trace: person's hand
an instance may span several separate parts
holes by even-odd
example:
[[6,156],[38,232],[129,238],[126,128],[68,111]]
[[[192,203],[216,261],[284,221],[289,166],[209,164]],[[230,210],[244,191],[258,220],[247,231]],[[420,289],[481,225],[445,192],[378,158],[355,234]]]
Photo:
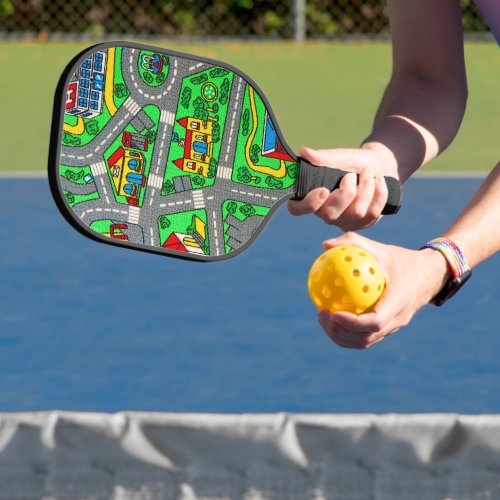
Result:
[[347,312],[332,313],[325,310],[319,312],[318,321],[330,338],[341,347],[361,349],[370,347],[409,323],[415,313],[432,299],[441,289],[450,277],[446,261],[440,253],[430,249],[426,249],[417,251],[376,242],[355,233],[346,233],[339,237],[323,242],[324,249],[342,245],[355,245],[363,248],[372,254],[380,263],[384,270],[386,281],[386,287],[380,300],[370,312],[358,315]]
[[[342,180],[339,188],[330,193],[327,188],[319,188],[312,191],[301,201],[289,201],[288,206],[289,212],[293,215],[302,215],[310,213],[314,213],[323,219],[326,223],[338,226],[345,231],[366,228],[377,222],[387,201],[388,195],[387,187],[383,177],[387,175],[395,176],[395,161],[387,151],[383,151],[379,148],[364,148],[357,149],[332,149],[314,150],[307,148],[301,148],[299,155],[314,165],[332,167],[353,172],[345,176]],[[357,186],[355,173],[359,174],[359,182]]]

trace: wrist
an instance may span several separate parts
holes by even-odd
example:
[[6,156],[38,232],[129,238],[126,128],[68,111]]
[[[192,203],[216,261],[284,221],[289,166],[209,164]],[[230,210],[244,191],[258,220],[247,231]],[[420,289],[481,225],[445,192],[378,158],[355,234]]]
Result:
[[379,157],[380,163],[382,166],[382,171],[377,173],[382,173],[383,175],[387,175],[399,179],[398,165],[397,160],[393,152],[387,146],[380,142],[367,140],[361,144],[361,149],[362,149],[374,152]]
[[425,269],[425,273],[422,277],[424,282],[423,287],[425,291],[425,303],[429,303],[443,288],[453,276],[447,261],[445,257],[441,253],[429,248],[424,248],[418,251],[423,261],[419,267],[421,269]]

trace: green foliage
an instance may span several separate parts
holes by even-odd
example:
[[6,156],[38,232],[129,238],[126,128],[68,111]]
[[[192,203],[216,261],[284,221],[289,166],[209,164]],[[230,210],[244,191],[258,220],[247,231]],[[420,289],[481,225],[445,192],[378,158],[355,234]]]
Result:
[[126,86],[122,83],[119,83],[114,85],[114,95],[118,98],[124,98],[128,97],[129,93],[129,92]]
[[242,124],[242,134],[247,137],[249,130],[250,113],[248,108],[246,108],[243,113]]
[[158,220],[159,220],[160,227],[163,229],[167,229],[170,225],[171,223],[169,219],[166,215],[161,215]]
[[195,85],[198,85],[207,81],[208,79],[207,75],[203,73],[204,74],[201,74],[196,77],[191,78],[190,81],[192,83]]
[[194,109],[193,117],[205,121],[208,119],[208,114],[206,102],[200,97],[197,97],[193,103]]
[[225,105],[227,102],[229,94],[229,80],[225,77],[221,86],[220,91],[219,101],[221,105]]
[[216,102],[212,104],[211,107],[214,114],[218,113],[219,109],[219,106]]
[[209,167],[207,176],[211,179],[215,177],[217,168],[217,161],[213,158],[211,158],[209,163]]
[[227,203],[226,208],[227,212],[232,215],[233,215],[236,213],[237,207],[237,203],[233,201],[231,201]]
[[229,73],[229,71],[225,69],[220,67],[217,67],[210,70],[209,74],[211,78],[215,78],[224,76]]
[[163,61],[164,65],[165,66],[169,66],[170,62],[169,61],[169,56],[164,54],[161,54],[161,57]]
[[215,143],[219,142],[220,138],[220,127],[219,123],[215,122],[213,122],[212,127],[213,142]]
[[169,180],[168,180],[163,183],[161,193],[162,196],[166,196],[175,192],[175,189],[173,183]]
[[268,175],[267,177],[266,175],[265,181],[268,186],[274,189],[281,189],[283,186],[283,181],[279,179],[277,179],[273,177]]
[[153,77],[151,73],[147,71],[144,71],[142,75],[144,80],[147,84],[152,84],[153,82]]
[[98,123],[97,120],[90,120],[92,121],[87,122],[85,126],[85,128],[88,134],[96,136],[99,131]]
[[63,143],[68,145],[75,146],[79,146],[81,143],[81,139],[78,137],[73,135],[68,132],[64,131],[62,139]]
[[156,75],[156,83],[162,83],[166,78],[166,74],[162,72]]
[[192,92],[190,87],[185,87],[182,93],[181,98],[181,104],[186,110],[189,106],[192,95]]
[[195,221],[195,215],[193,215],[191,221],[190,225],[186,228],[186,234],[194,235],[196,226]]
[[239,210],[245,217],[248,217],[254,214],[255,214],[256,210],[255,209],[252,205],[244,205],[240,207]]
[[249,183],[252,179],[252,177],[247,167],[243,166],[237,169],[237,180],[243,183]]
[[70,181],[76,183],[83,178],[84,174],[82,169],[77,172],[75,172],[69,169],[65,169],[64,176]]
[[194,176],[192,180],[193,184],[198,187],[201,187],[205,185],[205,178],[201,176]]
[[156,138],[156,132],[152,130],[150,130],[144,134],[147,139],[149,144],[155,143],[154,142]]
[[64,193],[69,204],[72,205],[75,203],[75,198],[72,192],[64,191]]
[[295,162],[287,167],[287,174],[291,179],[296,180],[298,176],[298,166]]
[[258,156],[261,150],[259,145],[255,144],[254,143],[251,147],[250,152],[250,159],[251,159],[253,163],[258,163],[259,159],[259,156]]

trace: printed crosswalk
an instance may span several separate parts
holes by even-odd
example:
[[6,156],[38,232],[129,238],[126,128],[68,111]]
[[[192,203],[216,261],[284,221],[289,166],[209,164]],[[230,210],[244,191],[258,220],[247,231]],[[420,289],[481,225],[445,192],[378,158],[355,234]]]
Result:
[[103,161],[99,161],[99,162],[91,164],[90,166],[93,176],[96,177],[101,175],[105,175],[107,171],[106,165]]
[[134,206],[129,206],[128,222],[133,224],[137,224],[139,223],[140,215],[140,210],[138,207]]
[[205,203],[204,196],[202,192],[202,190],[198,189],[197,190],[193,190],[192,192],[194,207],[196,209],[204,208],[205,207]]
[[174,123],[175,119],[175,113],[164,110],[162,110],[160,114],[160,121],[166,124],[170,124],[171,125]]
[[161,189],[162,187],[163,181],[162,177],[159,176],[154,174],[150,174],[148,178],[148,184],[156,188],[157,189]]
[[218,176],[218,177],[230,180],[232,175],[232,169],[229,167],[224,167],[220,165],[219,165],[217,170]]
[[130,97],[129,97],[124,101],[123,105],[132,115],[136,115],[140,110],[141,109],[139,105]]

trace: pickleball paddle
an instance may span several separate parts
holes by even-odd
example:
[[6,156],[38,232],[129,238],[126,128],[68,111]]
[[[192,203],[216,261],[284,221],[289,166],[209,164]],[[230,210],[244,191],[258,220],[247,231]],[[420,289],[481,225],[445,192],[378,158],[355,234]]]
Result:
[[[346,172],[333,168],[312,165],[292,152],[283,138],[269,104],[261,90],[246,74],[225,63],[131,42],[110,42],[92,46],[76,56],[63,72],[56,91],[49,158],[49,179],[52,193],[61,212],[71,224],[84,234],[96,240],[142,250],[203,261],[220,260],[237,255],[252,243],[279,205],[290,199],[301,199],[312,190],[322,186],[335,190]],[[383,214],[395,213],[400,207],[401,187],[397,179],[386,177],[389,195]]]

